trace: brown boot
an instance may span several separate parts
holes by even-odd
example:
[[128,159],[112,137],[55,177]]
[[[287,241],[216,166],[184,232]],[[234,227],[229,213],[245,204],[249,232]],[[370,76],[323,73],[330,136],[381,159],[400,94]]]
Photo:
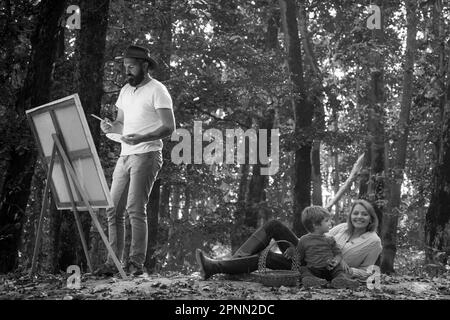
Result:
[[198,249],[196,249],[196,259],[198,264],[200,268],[201,277],[205,280],[206,280],[216,273],[218,273],[218,269],[216,265],[216,261],[215,261],[204,256],[202,250]]
[[249,273],[258,269],[258,255],[253,255],[244,257],[221,260],[211,259],[205,256],[201,249],[196,249],[196,259],[198,264],[200,268],[200,272],[203,279],[206,280],[215,274],[221,273],[232,274],[236,274]]

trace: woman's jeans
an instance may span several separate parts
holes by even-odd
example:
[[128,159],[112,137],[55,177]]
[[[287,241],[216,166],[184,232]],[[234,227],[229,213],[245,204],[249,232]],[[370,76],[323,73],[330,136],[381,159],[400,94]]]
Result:
[[[258,270],[258,263],[261,250],[260,252],[252,252],[252,255],[224,260],[214,260],[217,267],[215,270],[215,274],[217,272],[230,274],[249,273]],[[264,242],[265,248],[270,243],[271,239],[278,240],[285,240],[290,242],[296,247],[298,243],[298,239],[294,233],[290,229],[280,222],[276,220],[272,220],[268,222],[255,232],[261,234],[260,230],[264,229],[265,238],[260,240]],[[266,259],[266,267],[271,269],[280,270],[290,270],[292,267],[292,262],[282,254],[271,252],[269,252]],[[277,244],[283,253],[286,249],[290,247],[288,244],[282,242]]]
[[[281,240],[285,240],[291,242],[295,246],[297,246],[299,240],[295,234],[286,226],[278,220],[272,220],[261,226],[265,231],[267,235],[268,240],[267,244],[269,244],[271,239],[273,239],[276,241]],[[287,243],[282,242],[277,244],[282,252],[283,252],[290,247]]]
[[[122,261],[125,242],[125,210],[128,214],[130,219],[131,229],[130,262],[142,266],[145,261],[147,248],[148,234],[146,207],[153,184],[162,165],[162,151],[152,151],[146,153],[120,156],[117,162],[113,175],[113,179],[110,192],[115,206],[106,210],[108,225],[109,241],[114,252],[119,260]],[[108,255],[107,263],[113,265],[112,257]]]

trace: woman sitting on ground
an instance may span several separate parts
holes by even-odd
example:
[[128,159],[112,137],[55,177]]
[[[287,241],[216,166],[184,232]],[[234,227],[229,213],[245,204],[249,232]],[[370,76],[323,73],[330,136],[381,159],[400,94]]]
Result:
[[[340,264],[345,273],[354,278],[365,280],[370,275],[367,269],[376,263],[378,257],[382,250],[381,241],[376,232],[378,225],[378,219],[374,209],[370,203],[365,200],[355,200],[352,206],[347,221],[332,228],[326,235],[333,237],[342,253],[342,259]],[[249,238],[235,253],[231,259],[219,260],[207,258],[200,249],[196,249],[196,258],[200,268],[202,276],[205,280],[218,273],[234,274],[249,273],[258,269],[259,253],[267,247],[272,239],[277,240],[287,240],[297,247],[299,239],[290,229],[278,221],[274,220],[268,222],[252,234]],[[276,270],[282,269],[291,270],[291,259],[283,255],[290,245],[279,242],[278,246],[283,254],[269,252],[266,261],[266,267]]]

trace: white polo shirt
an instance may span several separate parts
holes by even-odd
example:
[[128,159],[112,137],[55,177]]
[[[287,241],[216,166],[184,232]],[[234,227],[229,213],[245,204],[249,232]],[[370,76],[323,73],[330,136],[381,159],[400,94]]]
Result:
[[[155,130],[161,126],[162,122],[155,109],[165,108],[172,109],[172,99],[166,87],[156,79],[153,79],[142,87],[136,88],[127,83],[121,90],[116,105],[119,109],[123,110],[124,116],[123,131],[123,135],[135,133],[140,134],[146,134]],[[131,145],[121,142],[121,155],[129,155],[161,150],[163,146],[162,139],[146,142],[135,145]]]

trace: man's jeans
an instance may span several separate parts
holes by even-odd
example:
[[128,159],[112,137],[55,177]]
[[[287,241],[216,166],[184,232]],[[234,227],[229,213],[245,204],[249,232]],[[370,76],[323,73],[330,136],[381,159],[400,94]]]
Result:
[[[125,242],[125,209],[129,216],[131,227],[130,261],[134,263],[142,266],[145,261],[147,248],[148,231],[146,211],[146,207],[153,184],[162,165],[162,151],[152,151],[147,153],[130,155],[120,156],[117,162],[113,175],[113,179],[110,193],[115,207],[107,209],[107,216],[109,237],[109,241],[118,259],[122,261]],[[112,265],[114,260],[108,255],[107,263]]]

